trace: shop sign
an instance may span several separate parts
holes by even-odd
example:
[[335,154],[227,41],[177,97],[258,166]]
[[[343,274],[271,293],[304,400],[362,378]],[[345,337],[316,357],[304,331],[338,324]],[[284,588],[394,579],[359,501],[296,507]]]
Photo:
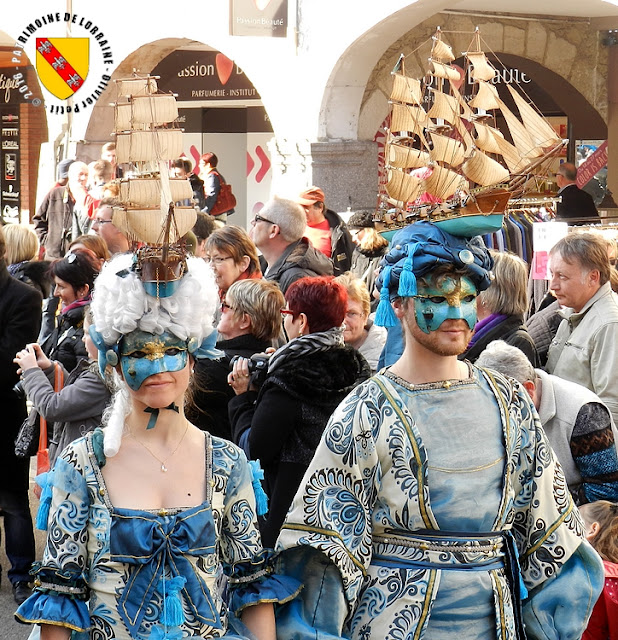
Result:
[[288,8],[288,0],[230,0],[230,35],[237,36],[287,37]]
[[171,53],[154,68],[153,75],[160,76],[159,85],[160,90],[177,94],[179,101],[185,101],[196,100],[200,101],[223,100],[259,100],[260,96],[242,70],[235,63],[220,52],[212,51],[177,50]]
[[4,108],[0,110],[0,217],[3,223],[10,222],[19,222],[19,217],[21,205],[20,196],[20,124],[17,106],[12,108]]

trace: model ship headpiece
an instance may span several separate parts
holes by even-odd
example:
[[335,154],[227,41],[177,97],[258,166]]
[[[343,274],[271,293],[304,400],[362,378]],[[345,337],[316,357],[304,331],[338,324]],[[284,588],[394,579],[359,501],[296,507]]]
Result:
[[[392,73],[394,81],[390,102],[390,122],[385,150],[385,160],[388,178],[384,186],[387,196],[383,204],[385,209],[396,208],[398,226],[420,220],[432,221],[451,234],[469,236],[494,231],[501,226],[504,212],[511,196],[519,197],[537,186],[534,179],[547,174],[550,160],[558,154],[566,144],[527,98],[511,85],[506,85],[519,112],[519,117],[503,102],[492,81],[497,72],[484,53],[479,30],[474,33],[469,50],[463,53],[465,64],[464,77],[472,79],[473,95],[463,97],[458,88],[461,82],[460,70],[451,64],[456,58],[439,28],[432,39],[428,73],[420,80],[405,75],[405,56],[401,56]],[[501,113],[506,122],[509,138],[496,126],[495,113]]]
[[173,294],[186,270],[186,258],[181,239],[195,224],[196,214],[194,207],[177,204],[193,200],[193,192],[188,179],[169,177],[169,162],[182,154],[182,130],[174,125],[178,117],[176,98],[171,94],[158,93],[156,77],[135,75],[117,82],[118,98],[114,104],[115,116],[116,154],[118,164],[130,163],[131,167],[127,177],[118,181],[120,206],[114,207],[112,221],[131,241],[144,244],[138,251],[135,267],[150,295],[164,297]]

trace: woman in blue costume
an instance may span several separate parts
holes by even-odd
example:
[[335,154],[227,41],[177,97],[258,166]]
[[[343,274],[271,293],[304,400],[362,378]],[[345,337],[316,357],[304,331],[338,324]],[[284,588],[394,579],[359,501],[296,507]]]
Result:
[[92,334],[100,353],[100,364],[113,366],[119,387],[104,421],[106,426],[69,445],[62,453],[46,479],[38,521],[49,526],[44,558],[35,569],[35,592],[15,613],[20,621],[40,624],[42,640],[75,638],[169,640],[192,637],[274,639],[273,603],[292,598],[297,585],[273,574],[267,553],[263,551],[256,523],[256,510],[251,469],[242,451],[230,443],[201,431],[186,420],[182,404],[194,364],[191,353],[212,334],[212,318],[219,298],[212,271],[201,259],[188,258],[180,267],[183,276],[173,282],[142,282],[138,274],[144,272],[142,258],[123,255],[106,264],[97,281],[92,306],[96,329]]

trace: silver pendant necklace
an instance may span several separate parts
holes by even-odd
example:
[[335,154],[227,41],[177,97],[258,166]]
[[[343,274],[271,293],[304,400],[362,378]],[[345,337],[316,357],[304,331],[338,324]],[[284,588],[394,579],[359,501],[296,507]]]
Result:
[[163,460],[156,455],[147,445],[135,436],[131,428],[129,428],[129,435],[137,442],[142,446],[159,462],[161,466],[160,468],[161,472],[167,472],[168,468],[166,464],[173,456],[179,448],[183,441],[187,433],[189,425],[189,421],[186,421],[186,426],[182,436],[173,451]]

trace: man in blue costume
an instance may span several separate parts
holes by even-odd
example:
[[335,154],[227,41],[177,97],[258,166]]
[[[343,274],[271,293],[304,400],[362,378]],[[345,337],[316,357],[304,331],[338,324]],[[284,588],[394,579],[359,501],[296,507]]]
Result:
[[285,571],[306,583],[301,596],[279,609],[278,638],[420,639],[449,640],[579,639],[604,581],[600,559],[584,539],[584,527],[528,395],[518,382],[456,359],[468,344],[476,320],[475,295],[490,285],[491,259],[484,248],[444,232],[425,221],[403,229],[394,238],[380,275],[381,301],[376,320],[386,325],[402,322],[406,347],[399,361],[356,388],[334,413],[284,524],[278,543]]

